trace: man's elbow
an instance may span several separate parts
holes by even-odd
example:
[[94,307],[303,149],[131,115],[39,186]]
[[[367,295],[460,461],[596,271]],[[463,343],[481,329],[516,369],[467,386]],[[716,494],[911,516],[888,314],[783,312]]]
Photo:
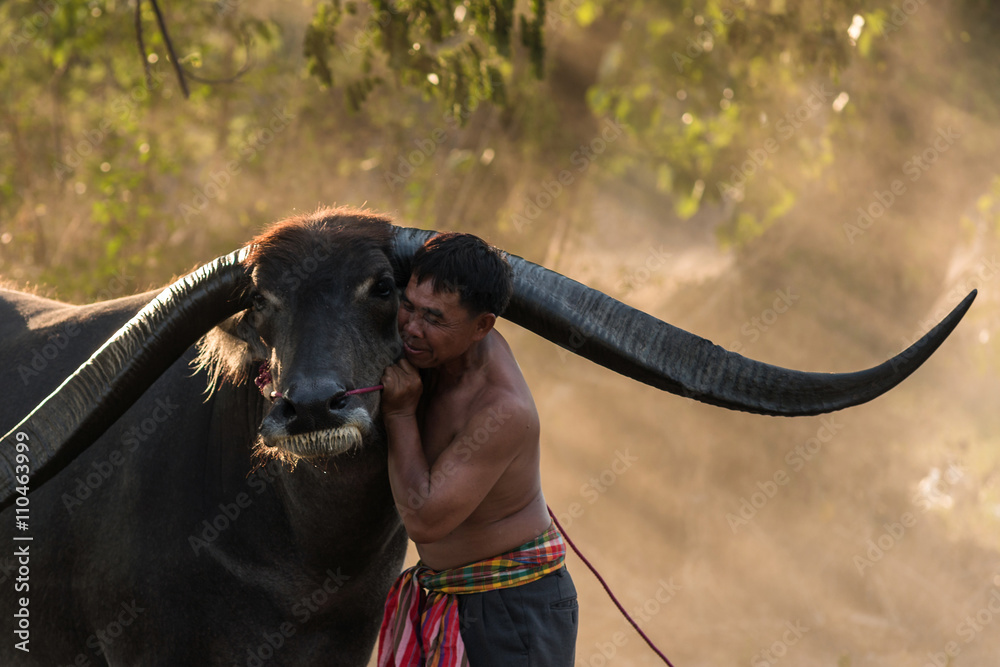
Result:
[[443,537],[439,532],[429,528],[421,527],[419,528],[408,526],[406,528],[408,536],[415,544],[428,544],[436,542]]
[[414,511],[408,514],[401,514],[408,537],[414,542],[420,544],[427,544],[439,541],[445,537],[450,531],[441,521],[437,521],[430,517],[423,516]]

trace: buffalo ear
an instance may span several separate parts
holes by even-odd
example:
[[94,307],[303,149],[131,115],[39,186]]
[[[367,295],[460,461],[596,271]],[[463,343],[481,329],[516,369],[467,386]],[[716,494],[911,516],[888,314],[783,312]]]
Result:
[[198,370],[206,370],[209,380],[207,391],[211,393],[222,382],[229,382],[239,386],[252,374],[254,362],[266,361],[269,356],[269,350],[264,344],[253,323],[249,311],[242,311],[228,318],[209,331],[197,343],[197,355],[191,364]]

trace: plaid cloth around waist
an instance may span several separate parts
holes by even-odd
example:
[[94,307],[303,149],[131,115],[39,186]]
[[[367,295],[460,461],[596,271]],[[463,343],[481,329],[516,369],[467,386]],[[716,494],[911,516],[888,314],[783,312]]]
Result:
[[402,572],[388,594],[379,640],[378,667],[460,667],[468,665],[460,632],[458,595],[476,593],[518,586],[533,582],[562,567],[565,559],[565,541],[554,525],[535,539],[513,550],[492,558],[448,570],[434,571],[420,563]]

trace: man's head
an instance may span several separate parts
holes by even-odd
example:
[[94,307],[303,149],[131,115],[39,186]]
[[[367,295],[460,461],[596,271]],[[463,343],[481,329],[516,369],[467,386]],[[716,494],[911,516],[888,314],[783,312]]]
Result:
[[411,270],[418,283],[430,278],[434,292],[456,292],[463,307],[473,316],[485,313],[492,313],[499,318],[507,306],[513,291],[513,275],[512,268],[502,252],[474,235],[463,233],[443,233],[434,236],[415,252]]
[[504,312],[513,291],[513,273],[509,263],[500,251],[472,234],[448,233],[435,235],[414,254],[411,277],[401,299],[399,315],[399,326],[408,359],[418,367],[428,368],[440,365],[462,355],[473,344],[483,339],[492,328],[497,316]]

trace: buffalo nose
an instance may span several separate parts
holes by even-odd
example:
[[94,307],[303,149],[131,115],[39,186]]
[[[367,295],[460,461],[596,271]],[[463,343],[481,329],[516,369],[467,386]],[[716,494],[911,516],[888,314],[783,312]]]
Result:
[[345,389],[339,382],[318,382],[300,383],[289,386],[275,403],[271,412],[272,419],[287,430],[289,435],[333,428],[343,425],[344,421],[342,413],[351,396],[345,394]]

